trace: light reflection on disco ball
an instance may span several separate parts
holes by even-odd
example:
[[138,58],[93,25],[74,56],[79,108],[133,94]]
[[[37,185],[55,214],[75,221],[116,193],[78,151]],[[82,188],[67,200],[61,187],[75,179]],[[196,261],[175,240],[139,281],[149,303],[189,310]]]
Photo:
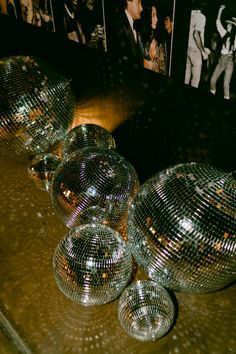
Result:
[[57,156],[51,153],[42,153],[44,154],[39,154],[34,157],[30,162],[28,166],[28,173],[29,177],[33,180],[38,188],[45,191],[49,192],[51,187],[53,177],[56,169],[62,160]]
[[103,148],[111,149],[115,149],[116,147],[115,141],[110,132],[103,128],[95,124],[82,124],[70,130],[66,136],[66,137],[62,144],[62,155],[63,159],[69,157],[70,154],[79,150],[85,147],[95,146]]
[[118,231],[126,224],[128,210],[132,199],[136,194],[140,187],[137,174],[132,165],[123,157],[113,150],[103,149],[96,147],[90,147],[82,149],[79,153],[72,154],[69,159],[62,160],[62,162],[56,170],[52,185],[51,194],[52,204],[56,213],[66,226],[70,228],[82,224],[96,222],[110,226]]
[[86,224],[75,228],[65,235],[56,248],[53,259],[53,269],[56,282],[60,290],[69,298],[85,306],[98,305],[107,303],[118,297],[130,280],[132,272],[132,257],[130,251],[122,237],[114,230],[107,226],[99,224]]
[[212,166],[196,163],[185,163],[165,170],[146,181],[141,187],[133,202],[129,212],[127,228],[128,238],[133,255],[137,262],[149,276],[152,279],[173,290],[197,293],[215,291],[228,285],[236,279],[236,181],[234,175],[223,171]]
[[10,156],[16,155],[27,156],[33,156],[40,153],[48,151],[53,146],[62,140],[65,136],[73,116],[75,105],[75,98],[68,80],[53,67],[42,59],[29,56],[11,56],[0,59],[0,99],[1,103],[0,114],[0,147],[1,153]]
[[172,326],[174,321],[175,311],[174,304],[167,290],[163,287],[153,281],[147,280],[140,281],[137,281],[128,286],[121,295],[118,306],[118,315],[121,326],[130,336],[142,341],[154,341],[164,336],[169,331]]

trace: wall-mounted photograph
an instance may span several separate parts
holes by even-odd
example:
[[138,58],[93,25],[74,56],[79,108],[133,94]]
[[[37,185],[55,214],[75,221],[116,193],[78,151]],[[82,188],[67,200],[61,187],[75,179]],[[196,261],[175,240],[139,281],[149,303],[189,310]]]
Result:
[[68,39],[81,44],[105,51],[120,61],[128,62],[137,67],[141,67],[166,76],[171,76],[173,72],[173,44],[176,0],[119,0],[115,1],[107,0],[0,0],[0,12],[14,18],[49,31],[58,33]]
[[[62,2],[59,11],[57,7],[57,16],[60,24],[58,30],[65,33],[69,39],[81,44],[106,51],[105,21],[104,4],[104,0],[61,0]],[[55,7],[60,5],[55,3]]]
[[170,76],[172,67],[172,55],[175,9],[175,0],[123,0],[112,2],[108,0],[106,8],[106,17],[107,51],[113,56],[120,60],[129,62],[138,67],[143,67],[157,73]]
[[236,74],[235,70],[236,54],[236,4],[235,0],[193,0],[192,3],[188,39],[188,43],[184,83],[193,87],[205,89],[213,95],[228,100],[236,99]]
[[18,20],[22,20],[25,22],[52,32],[60,33],[61,34],[70,40],[95,48],[99,48],[106,51],[105,21],[104,6],[104,0],[0,0],[0,12]]
[[9,16],[16,19],[22,20],[26,22],[35,26],[43,28],[49,31],[55,31],[54,15],[53,10],[52,0],[0,0],[0,12]]

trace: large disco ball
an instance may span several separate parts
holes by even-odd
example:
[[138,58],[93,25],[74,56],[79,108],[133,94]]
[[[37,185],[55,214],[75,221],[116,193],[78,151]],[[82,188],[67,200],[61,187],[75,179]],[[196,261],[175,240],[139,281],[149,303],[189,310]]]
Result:
[[56,282],[60,290],[71,299],[85,306],[98,305],[107,303],[118,297],[130,280],[132,272],[132,257],[130,251],[122,237],[116,231],[105,225],[97,224],[86,224],[75,228],[65,235],[56,248],[53,259],[53,269]]
[[65,225],[70,228],[77,226],[81,224],[96,222],[105,224],[119,231],[126,223],[128,210],[132,200],[140,188],[138,176],[132,165],[123,157],[113,150],[103,149],[96,147],[89,147],[83,149],[78,152],[71,155],[69,159],[62,160],[55,173],[52,184],[51,193],[52,204],[56,213]]
[[75,105],[75,98],[68,80],[47,62],[41,59],[30,56],[11,56],[0,59],[0,99],[1,103],[0,112],[0,149],[1,153],[10,156],[14,154],[24,156],[33,156],[40,153],[45,152],[62,140],[65,136],[73,116]]
[[112,149],[116,149],[116,144],[114,139],[110,132],[98,125],[94,124],[82,124],[75,127],[68,132],[62,144],[62,155],[63,159],[69,157],[73,153],[85,147],[90,147],[95,146],[103,148]]
[[175,309],[174,304],[167,290],[159,284],[149,280],[139,280],[128,286],[121,295],[118,306],[118,318],[123,329],[131,336],[142,341],[154,341],[164,336],[169,331],[173,324],[175,315]]
[[141,187],[133,202],[129,212],[127,230],[129,243],[133,254],[137,262],[149,276],[152,279],[173,290],[196,293],[215,291],[228,285],[236,279],[236,180],[233,173],[228,173],[210,165],[197,163],[187,163],[174,166],[163,171],[146,181]]

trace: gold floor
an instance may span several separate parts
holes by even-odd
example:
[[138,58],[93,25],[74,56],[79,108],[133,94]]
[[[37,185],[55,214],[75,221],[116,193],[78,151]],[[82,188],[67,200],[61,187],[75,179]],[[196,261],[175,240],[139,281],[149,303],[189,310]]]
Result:
[[[37,189],[32,180],[27,177],[27,164],[14,162],[10,158],[1,160],[0,168],[1,184],[1,202],[0,287],[1,323],[5,330],[1,334],[0,354],[17,353],[17,347],[23,353],[57,354],[72,353],[130,354],[135,353],[152,354],[225,354],[236,353],[236,284],[215,293],[195,295],[175,293],[178,305],[178,313],[174,326],[168,334],[155,342],[141,342],[128,336],[120,326],[117,316],[117,300],[105,305],[89,308],[78,305],[67,298],[60,292],[55,283],[52,271],[52,258],[56,246],[67,230],[53,213],[48,193]],[[4,335],[5,331],[9,339]]]

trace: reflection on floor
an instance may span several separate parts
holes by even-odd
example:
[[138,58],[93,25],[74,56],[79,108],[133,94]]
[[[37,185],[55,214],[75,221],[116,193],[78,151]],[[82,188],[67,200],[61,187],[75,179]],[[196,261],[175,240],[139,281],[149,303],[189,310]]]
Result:
[[[26,164],[13,162],[10,157],[0,161],[1,192],[0,197],[1,208],[0,263],[0,299],[3,311],[16,329],[20,337],[32,353],[49,354],[83,353],[96,354],[134,354],[138,353],[147,354],[155,353],[168,354],[227,354],[236,352],[236,309],[235,304],[236,284],[215,293],[195,295],[179,293],[175,293],[177,318],[174,326],[166,336],[155,342],[140,342],[128,336],[119,325],[117,314],[117,300],[105,305],[94,307],[83,307],[73,302],[62,294],[57,287],[54,280],[52,270],[52,256],[59,241],[67,231],[66,227],[60,223],[52,209],[49,194],[36,188],[32,180],[28,179]],[[11,353],[11,343],[3,337],[0,353],[15,354],[14,349]],[[143,278],[142,274],[138,271],[137,278]]]

